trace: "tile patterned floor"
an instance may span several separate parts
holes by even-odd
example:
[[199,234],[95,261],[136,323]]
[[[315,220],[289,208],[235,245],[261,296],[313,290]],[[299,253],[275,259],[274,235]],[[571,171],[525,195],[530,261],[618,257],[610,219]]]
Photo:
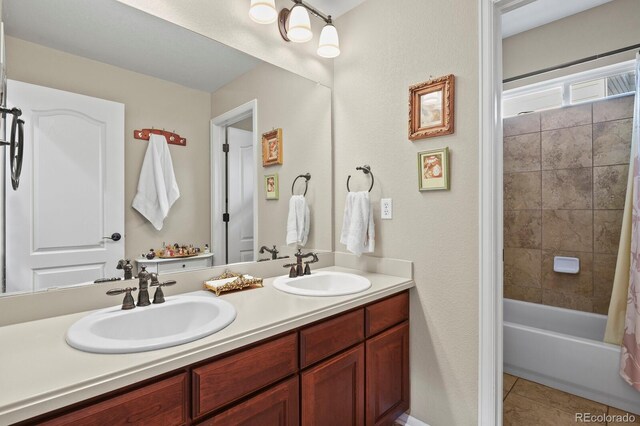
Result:
[[[504,402],[504,416],[503,420],[504,426],[557,426],[574,425],[582,423],[576,421],[576,413],[589,413],[594,416],[601,415],[623,415],[627,413],[617,409],[520,378],[504,373],[504,390],[503,394]],[[605,426],[635,426],[640,425],[640,415],[635,415],[635,423],[624,423],[606,422],[598,423],[593,422],[590,424]]]

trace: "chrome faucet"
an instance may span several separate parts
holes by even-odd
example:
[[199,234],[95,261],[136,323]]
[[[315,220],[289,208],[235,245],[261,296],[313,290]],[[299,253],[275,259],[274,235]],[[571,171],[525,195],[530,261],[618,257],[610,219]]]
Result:
[[[282,266],[290,268],[289,277],[293,278],[311,274],[310,265],[311,263],[315,263],[319,261],[317,254],[312,252],[306,253],[302,253],[301,249],[298,249],[298,251],[295,255],[296,259],[296,263],[286,264]],[[306,258],[308,257],[312,257],[312,260],[304,262],[305,266],[303,270],[302,263],[302,259]]]
[[138,274],[139,286],[138,284],[139,289],[137,306],[147,306],[151,304],[150,299],[149,301],[148,285],[150,277],[150,273],[146,271],[146,267],[142,265],[141,270]]
[[270,249],[266,246],[264,245],[260,248],[259,253],[264,255],[265,251],[270,253],[271,255],[271,260],[275,260],[278,258],[278,254],[279,252],[276,248],[276,244],[275,246],[274,244],[272,249]]

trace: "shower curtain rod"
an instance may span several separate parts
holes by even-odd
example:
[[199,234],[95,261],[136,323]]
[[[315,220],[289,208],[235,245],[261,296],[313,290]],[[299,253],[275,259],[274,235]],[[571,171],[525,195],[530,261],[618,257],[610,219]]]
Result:
[[553,71],[588,62],[609,56],[628,51],[640,48],[640,44],[633,45],[599,54],[576,60],[565,63],[551,67],[546,68],[535,71],[512,77],[503,80],[503,84],[522,79]]

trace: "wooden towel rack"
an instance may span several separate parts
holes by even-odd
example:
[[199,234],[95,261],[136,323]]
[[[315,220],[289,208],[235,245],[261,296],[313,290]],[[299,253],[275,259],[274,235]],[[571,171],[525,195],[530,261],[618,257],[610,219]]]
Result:
[[148,129],[134,130],[134,138],[142,140],[149,140],[151,134],[161,135],[165,137],[168,144],[176,145],[181,146],[186,146],[187,140],[176,133],[152,128],[150,129],[146,128]]

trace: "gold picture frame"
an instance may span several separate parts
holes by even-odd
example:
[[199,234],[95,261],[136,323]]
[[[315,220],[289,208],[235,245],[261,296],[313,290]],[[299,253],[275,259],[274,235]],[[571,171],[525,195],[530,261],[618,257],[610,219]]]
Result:
[[449,147],[445,148],[420,152],[418,154],[418,179],[420,191],[450,190],[450,158]]
[[455,76],[451,74],[414,85],[409,88],[409,139],[413,141],[420,139],[445,135],[454,133],[454,94]]
[[278,128],[266,133],[262,134],[262,157],[263,167],[283,164],[283,154],[282,129]]
[[268,200],[279,200],[279,187],[278,174],[276,173],[274,174],[266,175],[264,176],[265,194],[265,198]]

